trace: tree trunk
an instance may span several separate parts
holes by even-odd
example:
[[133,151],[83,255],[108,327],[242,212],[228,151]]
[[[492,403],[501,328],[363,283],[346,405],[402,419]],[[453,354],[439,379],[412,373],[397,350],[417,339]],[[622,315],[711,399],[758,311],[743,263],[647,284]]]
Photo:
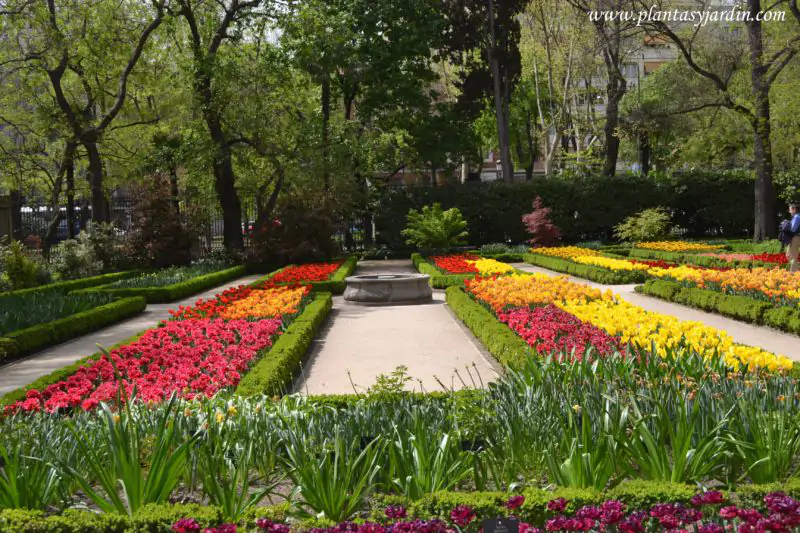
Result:
[[103,165],[96,142],[89,140],[83,140],[82,144],[86,150],[89,164],[88,171],[88,175],[91,191],[91,200],[92,220],[95,222],[109,222],[109,216],[103,187]]
[[323,175],[324,188],[327,192],[330,188],[329,151],[329,125],[330,115],[331,93],[330,79],[328,75],[325,75],[322,81],[321,99],[322,115],[322,153]]
[[610,77],[607,87],[607,103],[604,130],[605,142],[606,150],[603,168],[603,174],[609,176],[615,176],[620,144],[620,140],[617,134],[617,130],[619,122],[619,103],[625,93],[625,80],[619,80],[615,74],[609,76]]
[[649,135],[645,133],[640,135],[639,142],[639,159],[640,171],[643,176],[649,175],[650,169],[651,149]]
[[21,210],[22,204],[22,195],[20,190],[16,189],[12,189],[10,192],[11,208],[11,220],[12,232],[11,239],[19,241],[23,239],[22,232],[22,214]]
[[767,69],[763,61],[764,48],[761,22],[756,20],[756,16],[761,10],[761,0],[752,0],[749,4],[751,19],[747,24],[751,69],[751,89],[753,97],[754,115],[752,122],[754,137],[754,162],[756,171],[754,228],[753,239],[759,241],[777,236],[777,229],[774,215],[775,193],[773,183],[773,166],[771,146],[771,126],[769,92],[770,87],[767,78]]
[[66,209],[67,236],[70,240],[75,238],[75,225],[76,220],[75,215],[75,188],[74,173],[75,169],[74,162],[74,150],[72,156],[69,160],[65,170],[66,174],[66,198],[67,202]]
[[73,163],[75,143],[71,142],[67,142],[65,146],[63,155],[53,187],[51,202],[52,209],[54,213],[43,240],[42,251],[44,258],[49,259],[50,250],[55,243],[58,228],[64,217],[60,210],[60,197],[64,180],[67,170],[73,167]]
[[514,177],[513,166],[513,161],[511,156],[510,137],[506,113],[507,103],[502,89],[500,67],[496,51],[497,43],[494,24],[494,0],[489,0],[489,10],[490,42],[488,55],[493,81],[493,88],[498,138],[499,149],[504,177],[504,181],[508,182],[512,182]]
[[177,170],[173,165],[170,169],[169,177],[170,183],[170,192],[172,199],[173,206],[177,215],[180,216],[180,209],[179,194],[178,181]]
[[237,251],[242,249],[243,243],[241,212],[241,203],[235,188],[235,178],[230,149],[220,127],[216,123],[208,126],[212,131],[212,139],[214,143],[215,152],[213,164],[213,170],[215,178],[215,190],[222,209],[223,219],[223,243],[227,251]]

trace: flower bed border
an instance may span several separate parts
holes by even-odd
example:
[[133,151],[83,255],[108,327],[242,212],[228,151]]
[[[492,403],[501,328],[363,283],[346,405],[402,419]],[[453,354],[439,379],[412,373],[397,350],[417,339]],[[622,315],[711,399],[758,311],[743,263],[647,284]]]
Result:
[[446,303],[454,313],[502,366],[512,368],[523,363],[528,356],[536,356],[525,340],[505,324],[501,322],[485,307],[476,301],[461,287],[453,287],[446,288],[445,295]]
[[667,252],[635,248],[631,248],[628,258],[641,259],[645,259],[662,260],[679,264],[684,264],[708,267],[754,268],[781,268],[782,265],[775,263],[759,261],[740,260],[728,261],[713,257],[689,253]]
[[652,279],[635,288],[636,292],[664,300],[715,313],[738,320],[774,328],[789,333],[800,335],[800,309],[784,306],[776,306],[770,303],[745,296],[731,295],[708,289],[692,288],[673,281]]
[[[89,530],[99,533],[117,533],[123,531],[170,531],[173,524],[181,518],[194,518],[201,527],[212,527],[221,524],[223,514],[220,508],[210,505],[188,504],[148,504],[132,516],[111,513],[99,514],[89,510],[71,509],[50,517],[41,511],[14,509],[0,511],[0,529],[12,533],[57,530],[62,533],[82,533]],[[551,491],[531,487],[523,491],[525,499],[521,507],[513,512],[521,520],[534,526],[544,526],[544,522],[561,512],[548,509],[548,502],[562,497],[566,504],[566,513],[570,515],[582,506],[599,504],[608,500],[617,500],[626,504],[629,509],[647,509],[659,503],[689,505],[692,497],[699,493],[696,486],[653,481],[633,480],[603,492],[586,489],[559,488]],[[509,515],[506,503],[511,494],[500,492],[459,492],[441,491],[412,502],[401,496],[376,494],[370,503],[369,519],[384,519],[383,510],[390,505],[399,505],[407,508],[409,518],[449,520],[451,511],[457,506],[466,505],[475,512],[479,520]],[[764,508],[763,496],[780,491],[793,498],[800,498],[800,481],[792,480],[782,484],[740,485],[734,493],[725,493],[734,504],[744,507]],[[287,516],[288,504],[278,504],[249,509],[239,524],[241,533],[261,531],[254,522],[260,517],[283,523]],[[306,530],[320,524],[313,519],[296,523],[292,531]]]
[[643,271],[613,271],[609,269],[593,265],[587,265],[561,258],[532,253],[524,254],[525,262],[537,266],[557,272],[564,273],[605,285],[615,285],[639,283],[645,282],[650,276]]
[[6,363],[13,359],[75,338],[121,321],[144,311],[147,302],[141,297],[127,297],[55,320],[8,333],[0,338],[0,363]]
[[116,288],[104,285],[82,290],[79,292],[103,292],[120,297],[143,296],[147,303],[164,303],[176,301],[204,291],[245,275],[246,271],[245,266],[238,266],[206,274],[180,283],[159,287]]
[[413,266],[419,273],[429,275],[431,287],[439,289],[445,289],[449,287],[463,287],[465,280],[474,278],[476,274],[444,274],[419,253],[413,253],[411,259]]
[[[60,382],[73,374],[82,366],[91,361],[97,360],[105,354],[101,351],[98,351],[69,365],[44,375],[29,384],[8,392],[0,397],[0,409],[19,401],[25,399],[27,391],[32,389],[41,390],[52,384]],[[106,348],[109,352],[120,347],[138,340],[149,328]]]
[[294,318],[286,330],[280,335],[272,346],[259,355],[256,364],[244,375],[235,389],[234,394],[241,396],[249,396],[264,394],[272,396],[284,394],[290,389],[295,376],[298,372],[316,334],[332,308],[332,294],[328,292],[312,293],[312,299],[298,316]]
[[33,293],[53,291],[62,291],[66,293],[83,289],[105,285],[144,273],[144,270],[130,270],[128,271],[116,272],[83,278],[52,283],[30,288],[4,292],[0,292],[0,300],[7,297],[19,296]]

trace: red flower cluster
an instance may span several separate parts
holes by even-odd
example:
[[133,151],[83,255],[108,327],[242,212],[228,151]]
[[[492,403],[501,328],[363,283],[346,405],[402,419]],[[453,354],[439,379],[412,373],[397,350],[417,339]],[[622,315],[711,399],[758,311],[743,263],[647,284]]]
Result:
[[342,265],[342,261],[327,263],[313,263],[288,267],[269,279],[265,284],[292,283],[299,283],[319,281],[328,281],[333,274]]
[[117,396],[120,380],[129,396],[135,391],[138,398],[145,401],[162,401],[175,392],[188,399],[200,395],[211,396],[222,388],[236,385],[259,351],[270,346],[283,327],[280,318],[252,322],[245,320],[198,319],[168,322],[161,327],[149,330],[136,341],[112,351],[110,355],[89,363],[64,380],[49,386],[42,391],[29,390],[26,399],[6,407],[6,412],[44,410],[50,412],[60,409],[80,407],[85,410],[93,409],[100,403],[114,400]]
[[214,298],[205,300],[199,298],[193,307],[183,306],[179,306],[177,310],[170,310],[169,313],[173,320],[179,320],[209,318],[218,316],[220,311],[232,303],[241,299],[248,297],[255,289],[246,285],[241,285],[236,287],[230,288],[214,296]]
[[620,349],[619,340],[593,325],[584,322],[573,315],[562,310],[551,304],[532,308],[526,307],[511,308],[498,313],[499,320],[505,323],[540,354],[549,354],[556,350],[574,351],[576,357],[581,358],[587,346],[594,346],[600,355],[608,355]]
[[445,273],[452,274],[480,273],[475,265],[468,262],[467,259],[477,259],[474,257],[463,255],[449,255],[445,256],[434,256],[429,259],[433,262],[435,266]]
[[752,259],[756,261],[760,261],[764,262],[780,264],[788,264],[788,259],[784,253],[762,253],[764,254],[753,255]]
[[674,263],[667,262],[663,260],[657,260],[653,261],[649,260],[643,260],[629,259],[630,262],[634,264],[639,264],[646,265],[650,267],[662,268],[666,269],[668,268],[672,268],[676,266]]

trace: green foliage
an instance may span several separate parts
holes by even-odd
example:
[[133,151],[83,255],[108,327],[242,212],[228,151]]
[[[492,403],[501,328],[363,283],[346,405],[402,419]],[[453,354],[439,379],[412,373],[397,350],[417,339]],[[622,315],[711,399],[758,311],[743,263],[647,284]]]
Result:
[[457,246],[465,245],[468,234],[467,223],[458,209],[452,208],[444,211],[439,203],[435,203],[431,206],[425,206],[419,211],[413,209],[408,212],[406,229],[401,232],[406,239],[405,243],[423,250],[447,250]]
[[724,315],[735,319],[753,323],[767,325],[784,331],[793,332],[800,331],[800,313],[796,309],[784,307],[776,307],[771,303],[740,295],[730,295],[709,289],[689,288],[675,282],[663,280],[649,280],[642,286],[636,288],[638,292],[685,305]]
[[103,272],[103,262],[95,260],[93,249],[84,243],[78,240],[69,239],[60,243],[53,249],[52,253],[55,259],[52,264],[53,269],[60,279],[67,280],[77,279],[86,276],[94,276]]
[[[190,278],[170,285],[161,286],[129,287],[116,287],[112,285],[103,285],[82,290],[87,293],[100,292],[122,298],[133,297],[142,297],[149,303],[159,303],[176,301],[220,285],[228,281],[244,276],[246,272],[245,266],[237,266],[214,272],[194,277],[185,276],[182,269],[178,275],[173,269],[169,271],[165,280]],[[155,280],[158,284],[163,280],[160,274],[154,273],[143,278],[145,283],[149,283]],[[188,272],[194,272],[191,268]],[[138,285],[140,281],[134,281]]]
[[661,239],[668,235],[671,223],[671,217],[665,208],[661,207],[655,207],[641,211],[634,215],[627,218],[615,227],[615,235],[619,240],[630,243],[653,241]]
[[626,218],[645,209],[662,206],[672,213],[672,224],[686,230],[686,237],[701,237],[711,234],[740,239],[750,234],[754,209],[753,188],[754,179],[751,174],[740,172],[711,172],[691,171],[664,176],[617,175],[613,177],[594,175],[555,176],[549,179],[512,183],[466,183],[457,187],[420,187],[402,191],[391,189],[382,191],[374,209],[378,244],[384,244],[394,249],[405,248],[402,221],[409,209],[440,203],[443,209],[458,207],[466,220],[471,244],[478,245],[499,242],[523,243],[528,237],[520,218],[530,210],[531,203],[537,195],[547,199],[552,221],[561,231],[563,241],[571,243],[590,240],[609,241],[613,239],[614,227]]
[[528,253],[523,255],[525,262],[551,270],[568,274],[600,283],[609,285],[620,284],[628,284],[642,282],[648,277],[645,272],[636,270],[628,271],[615,271],[598,266],[581,264],[561,258],[532,253]]
[[40,324],[49,322],[87,311],[102,305],[108,304],[114,299],[110,296],[103,294],[71,294],[49,291],[44,291],[15,296],[7,296],[1,299],[3,305],[0,309],[0,336]]
[[444,274],[437,268],[429,262],[419,253],[414,253],[411,257],[412,263],[419,273],[430,275],[430,283],[431,287],[439,289],[444,289],[448,287],[463,287],[464,280],[474,278],[474,274]]
[[[189,460],[189,451],[197,438],[197,433],[179,443],[177,437],[182,434],[176,431],[176,425],[180,423],[180,417],[174,409],[177,397],[173,395],[155,422],[152,437],[142,433],[137,414],[126,397],[125,407],[118,414],[107,405],[101,405],[103,422],[89,431],[68,423],[80,452],[85,458],[91,477],[85,476],[70,463],[61,465],[73,478],[92,502],[105,512],[133,515],[147,503],[165,503],[174,491]],[[145,439],[154,439],[144,454]],[[96,484],[103,490],[98,492]]]
[[133,270],[131,271],[112,273],[66,281],[51,283],[37,287],[5,292],[0,293],[0,301],[7,297],[15,297],[43,292],[62,292],[66,293],[82,289],[104,285],[133,276],[137,275],[140,271]]
[[226,269],[226,264],[218,263],[203,262],[198,264],[187,266],[176,266],[170,267],[128,278],[110,284],[107,288],[138,288],[161,287],[182,283],[198,277],[217,272]]
[[272,395],[280,395],[286,393],[291,387],[293,379],[300,368],[303,360],[318,330],[332,308],[332,295],[328,293],[317,293],[313,301],[306,306],[300,315],[295,318],[286,330],[266,353],[261,356],[239,383],[236,389],[236,395],[249,396],[261,394]]
[[0,288],[6,288],[11,291],[35,287],[49,282],[49,274],[43,264],[38,260],[30,256],[21,241],[13,241],[7,245],[0,243]]
[[0,359],[7,357],[13,357],[33,352],[83,335],[142,312],[146,306],[146,301],[139,297],[121,299],[61,318],[5,334],[6,342],[5,353],[0,350]]
[[524,340],[494,317],[491,312],[475,301],[460,287],[448,287],[446,291],[446,302],[456,315],[482,343],[495,359],[505,366],[512,367],[521,364],[530,353],[531,349]]

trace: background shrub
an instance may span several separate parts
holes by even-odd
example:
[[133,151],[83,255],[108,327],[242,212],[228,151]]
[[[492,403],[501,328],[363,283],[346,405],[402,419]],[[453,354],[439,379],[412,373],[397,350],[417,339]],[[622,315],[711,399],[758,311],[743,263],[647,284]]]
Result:
[[468,234],[466,221],[458,208],[451,208],[444,211],[439,203],[435,203],[431,206],[425,206],[419,211],[412,209],[407,213],[407,227],[401,232],[406,239],[405,243],[423,250],[447,250],[454,247],[465,245]]
[[553,244],[561,237],[561,233],[558,227],[554,225],[550,218],[551,209],[544,206],[541,197],[537,196],[532,205],[533,211],[522,216],[522,221],[531,237],[527,242],[536,245],[549,246]]
[[30,253],[20,241],[13,241],[7,244],[0,242],[0,290],[16,290],[34,287],[50,282],[50,273],[43,261]]
[[668,235],[670,228],[670,214],[662,207],[646,209],[633,216],[628,217],[622,222],[615,227],[615,235],[619,240],[632,243],[659,240]]

